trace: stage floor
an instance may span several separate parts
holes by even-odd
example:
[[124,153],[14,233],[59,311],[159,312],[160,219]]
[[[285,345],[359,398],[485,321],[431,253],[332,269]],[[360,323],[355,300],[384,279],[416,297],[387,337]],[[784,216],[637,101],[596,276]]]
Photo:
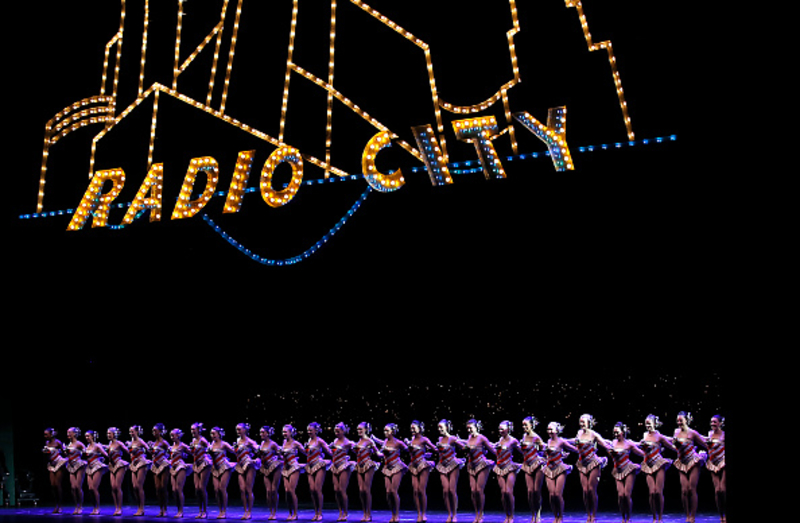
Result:
[[[71,515],[74,507],[66,506],[62,514],[52,514],[53,507],[0,508],[0,522],[15,522],[38,521],[43,519],[72,521],[79,517],[82,521],[101,522],[115,522],[128,521],[149,522],[158,521],[163,522],[167,519],[173,519],[177,509],[170,507],[167,518],[157,518],[158,507],[150,505],[145,506],[145,516],[139,517],[132,516],[137,508],[125,505],[122,516],[112,516],[113,506],[103,505],[98,516],[90,516],[91,508],[84,508],[84,513],[79,516]],[[615,513],[605,512],[597,515],[596,523],[620,523],[621,517]],[[564,523],[585,523],[587,514],[579,512],[569,512],[565,515]],[[428,511],[427,523],[445,523],[448,514],[440,511]],[[487,512],[484,518],[484,523],[502,523],[505,518],[501,512]],[[373,523],[386,523],[392,515],[386,510],[373,511]],[[268,513],[265,508],[256,506],[253,511],[252,521],[268,521]],[[719,523],[719,517],[715,514],[697,514],[696,523]],[[243,512],[240,506],[230,506],[227,512],[227,520],[240,520]],[[417,516],[415,511],[404,510],[399,513],[401,522],[416,523]],[[663,523],[684,523],[685,519],[682,514],[664,514]],[[323,510],[323,522],[335,523],[339,512],[335,509],[330,510]],[[633,515],[632,523],[652,523],[652,517],[648,514],[638,513]],[[473,516],[472,512],[459,510],[458,523],[471,523]],[[311,521],[313,510],[301,508],[297,522]],[[356,506],[350,513],[348,523],[359,523],[362,513]],[[194,520],[198,512],[196,506],[187,506],[183,519]],[[525,513],[517,513],[515,523],[529,523],[531,517]],[[279,508],[277,522],[286,521],[287,511]],[[217,520],[218,510],[210,507],[208,520]],[[549,513],[543,513],[543,523],[552,523],[554,517]]]

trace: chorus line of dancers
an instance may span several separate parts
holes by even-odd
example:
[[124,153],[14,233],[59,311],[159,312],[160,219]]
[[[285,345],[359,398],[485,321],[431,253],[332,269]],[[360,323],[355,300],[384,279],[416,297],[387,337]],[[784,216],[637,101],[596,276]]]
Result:
[[[602,470],[609,464],[617,487],[619,509],[623,523],[631,520],[634,480],[640,472],[646,476],[653,522],[662,522],[666,473],[673,466],[679,472],[683,505],[688,523],[694,522],[697,506],[697,486],[703,467],[711,473],[721,523],[725,523],[725,448],[724,417],[713,416],[707,437],[690,428],[691,414],[680,412],[672,438],[659,433],[660,419],[652,414],[645,419],[645,435],[637,442],[630,440],[628,427],[620,421],[613,426],[613,439],[605,439],[594,430],[596,420],[588,413],[579,418],[579,430],[574,438],[561,437],[564,428],[558,421],[547,424],[547,441],[534,432],[539,420],[530,415],[522,421],[523,438],[512,437],[513,423],[505,420],[498,425],[498,441],[492,442],[482,432],[482,422],[472,419],[466,423],[467,439],[454,435],[451,421],[440,420],[436,444],[426,437],[424,423],[414,420],[410,425],[410,438],[400,438],[398,425],[390,423],[384,427],[382,440],[374,435],[368,422],[358,424],[356,441],[348,440],[349,426],[339,422],[334,428],[334,439],[329,443],[321,438],[322,427],[316,422],[307,425],[307,442],[298,442],[296,428],[286,424],[282,429],[283,443],[276,443],[272,426],[261,426],[259,443],[249,437],[250,425],[242,422],[236,426],[237,439],[233,446],[224,440],[225,432],[220,426],[211,429],[207,440],[202,422],[191,425],[191,443],[185,444],[181,429],[167,430],[161,422],[152,428],[152,440],[144,441],[142,426],[130,426],[130,440],[122,443],[118,427],[107,429],[108,444],[100,444],[97,431],[85,431],[85,444],[80,441],[81,430],[73,426],[67,430],[68,445],[58,440],[54,429],[46,428],[44,450],[56,499],[55,513],[61,513],[63,476],[68,473],[76,514],[82,514],[84,481],[93,495],[93,515],[99,514],[99,487],[104,474],[109,474],[116,517],[122,514],[122,483],[129,470],[138,509],[133,516],[144,516],[144,484],[149,472],[154,478],[161,518],[167,516],[168,492],[171,487],[177,503],[177,518],[184,515],[184,483],[191,475],[199,506],[198,519],[208,518],[208,482],[211,477],[221,519],[226,517],[228,501],[227,486],[233,472],[237,474],[244,512],[240,519],[251,519],[256,476],[263,477],[270,520],[276,519],[280,485],[283,480],[288,508],[287,522],[298,519],[297,485],[302,473],[307,476],[314,511],[313,522],[322,520],[323,484],[330,470],[341,522],[348,519],[348,485],[355,472],[364,522],[372,521],[372,479],[379,469],[383,476],[392,523],[399,521],[399,487],[404,476],[410,472],[419,523],[426,522],[428,478],[434,470],[440,475],[448,523],[456,523],[458,506],[457,485],[462,469],[468,473],[475,523],[483,522],[485,499],[484,491],[491,472],[497,477],[506,523],[512,523],[515,515],[514,487],[518,474],[524,475],[532,523],[541,523],[542,487],[545,483],[555,523],[563,522],[565,481],[574,468],[578,470],[588,522],[595,522],[598,503],[597,489]],[[565,460],[572,453],[578,456],[574,467]],[[676,454],[674,460],[662,455],[664,449]]]

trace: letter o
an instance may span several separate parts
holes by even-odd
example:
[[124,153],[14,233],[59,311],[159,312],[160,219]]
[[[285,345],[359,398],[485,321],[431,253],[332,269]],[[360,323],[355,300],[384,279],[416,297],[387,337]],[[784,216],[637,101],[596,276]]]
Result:
[[[267,159],[262,169],[260,183],[260,191],[263,199],[270,206],[276,208],[285,205],[291,201],[299,189],[303,178],[303,161],[299,151],[295,148],[287,145],[283,145],[274,151]],[[288,187],[279,191],[272,188],[272,177],[275,169],[283,162],[288,162],[292,169],[292,177]]]

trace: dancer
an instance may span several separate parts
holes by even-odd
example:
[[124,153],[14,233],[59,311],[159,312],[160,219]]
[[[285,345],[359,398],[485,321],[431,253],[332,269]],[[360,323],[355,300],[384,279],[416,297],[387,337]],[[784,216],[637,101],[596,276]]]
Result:
[[107,438],[109,442],[107,446],[107,452],[109,461],[108,465],[113,501],[115,506],[115,510],[112,516],[118,516],[122,515],[123,494],[122,488],[125,476],[129,466],[128,462],[122,459],[123,453],[129,453],[128,448],[118,439],[121,433],[120,429],[116,427],[110,427],[107,431]]
[[489,440],[481,434],[482,422],[472,419],[467,422],[467,427],[469,435],[465,443],[468,453],[467,470],[469,474],[471,495],[475,516],[473,523],[483,522],[485,501],[485,486],[495,462],[486,458],[487,451],[496,455],[495,448]]
[[193,458],[193,480],[196,494],[199,506],[199,512],[195,519],[207,519],[208,503],[207,485],[213,469],[213,463],[208,454],[209,443],[203,435],[205,429],[202,423],[196,422],[191,425],[191,433],[193,438],[189,448]]
[[217,427],[213,427],[210,432],[212,440],[208,448],[212,458],[213,467],[212,474],[213,485],[219,510],[217,519],[223,519],[227,517],[228,494],[227,491],[229,481],[234,464],[227,459],[227,453],[235,454],[234,449],[226,442],[221,439],[226,435],[224,429]]
[[238,482],[243,504],[244,512],[240,519],[247,520],[252,519],[252,511],[254,499],[253,488],[257,472],[261,467],[261,460],[256,456],[258,452],[258,444],[249,437],[250,423],[239,423],[236,427],[238,437],[234,448],[237,458],[237,463],[235,469],[238,474]]
[[288,521],[293,521],[298,519],[298,499],[296,494],[296,490],[300,475],[305,471],[305,464],[300,463],[299,456],[301,454],[305,455],[305,450],[302,444],[295,440],[297,432],[293,425],[288,424],[283,427],[282,432],[284,440],[281,447],[284,463],[281,473],[284,478],[284,486],[289,510]]
[[706,443],[709,449],[706,467],[711,473],[713,483],[715,491],[715,499],[721,523],[726,523],[726,486],[725,463],[725,433],[722,429],[724,426],[724,418],[718,414],[711,418],[709,435],[706,439]]
[[372,496],[371,491],[374,475],[379,466],[377,462],[372,459],[373,456],[377,456],[379,453],[372,431],[371,425],[367,422],[361,422],[357,427],[357,431],[359,438],[355,448],[357,457],[356,464],[356,468],[359,490],[359,496],[362,507],[363,515],[360,521],[364,522],[368,522],[372,521],[371,509],[372,505]]
[[698,503],[697,488],[701,471],[708,455],[703,451],[698,452],[697,447],[707,449],[707,445],[703,437],[696,431],[690,428],[692,417],[690,413],[681,410],[677,417],[677,427],[674,433],[673,440],[678,452],[678,458],[674,464],[680,473],[682,501],[684,508],[687,523],[694,523]]
[[523,455],[522,469],[525,474],[526,485],[529,505],[532,513],[531,523],[541,523],[542,489],[544,481],[543,466],[546,462],[543,456],[544,441],[534,430],[539,421],[534,416],[528,416],[521,422],[525,434],[520,444]]
[[580,477],[583,494],[583,499],[587,514],[587,523],[593,523],[596,519],[598,500],[597,488],[599,483],[600,472],[607,465],[607,458],[597,456],[598,445],[605,449],[605,441],[593,428],[597,421],[589,414],[583,414],[579,419],[579,430],[575,439],[569,441],[578,449],[579,456],[576,467],[580,473]]
[[431,454],[427,451],[437,448],[428,438],[423,435],[425,428],[423,423],[417,420],[411,422],[410,431],[412,435],[412,440],[405,440],[406,445],[410,450],[410,462],[407,468],[411,473],[414,500],[417,511],[417,523],[427,522],[427,486],[431,470],[434,468],[434,463],[426,458]]
[[676,450],[670,439],[664,436],[657,430],[662,424],[657,415],[649,414],[645,420],[645,433],[639,447],[645,454],[640,470],[645,473],[649,490],[649,500],[654,522],[660,523],[663,517],[664,501],[664,490],[666,470],[673,464],[672,460],[665,458],[661,455],[661,449],[665,447],[675,452]]
[[617,422],[613,430],[614,440],[606,443],[606,448],[612,457],[613,463],[612,475],[616,481],[619,508],[623,523],[630,522],[632,514],[632,494],[635,480],[641,466],[630,460],[631,453],[644,457],[644,452],[628,439],[629,431],[628,427],[621,422]]
[[349,432],[349,427],[342,422],[335,424],[334,431],[335,439],[330,446],[332,454],[332,462],[331,469],[336,500],[339,511],[339,516],[336,521],[346,521],[348,517],[348,502],[347,489],[350,479],[352,473],[355,468],[356,463],[350,459],[350,454],[355,444],[346,437]]
[[322,429],[319,423],[313,422],[308,425],[307,430],[310,438],[306,444],[306,470],[312,502],[314,509],[314,515],[310,521],[319,521],[322,519],[323,497],[323,487],[327,472],[331,466],[331,461],[323,458],[326,456],[332,456],[331,451],[326,442],[319,437]]
[[85,446],[78,439],[82,431],[77,427],[70,427],[67,432],[67,437],[69,442],[66,448],[66,454],[68,462],[66,466],[69,473],[70,483],[72,496],[75,503],[74,515],[82,514],[82,509],[84,495],[83,490],[83,486],[85,477],[87,462],[82,459]]
[[170,431],[170,436],[173,443],[169,451],[170,461],[170,465],[171,485],[173,493],[175,493],[177,508],[176,518],[183,518],[185,499],[183,491],[187,475],[191,475],[192,471],[192,465],[185,462],[186,457],[191,454],[191,448],[180,440],[184,434],[182,430],[176,428]]
[[262,442],[259,448],[259,454],[261,461],[261,467],[258,472],[263,476],[266,493],[267,507],[269,511],[269,515],[268,519],[273,520],[277,518],[276,514],[279,497],[279,489],[281,478],[280,472],[283,466],[283,461],[280,457],[280,448],[276,442],[271,439],[274,434],[274,429],[270,426],[261,426],[260,435]]
[[48,460],[47,469],[49,473],[50,484],[55,498],[55,507],[52,514],[62,514],[63,483],[66,467],[67,459],[63,457],[64,450],[64,446],[62,442],[56,438],[57,433],[55,429],[51,428],[44,429],[45,445],[42,451],[46,455]]
[[578,452],[577,448],[568,441],[560,437],[564,427],[559,422],[552,422],[547,426],[548,440],[544,450],[547,463],[543,471],[546,478],[546,483],[549,495],[550,505],[554,515],[554,523],[562,523],[564,515],[564,503],[563,494],[566,477],[572,470],[572,466],[563,462],[563,458],[567,455],[566,451],[573,452]]
[[456,457],[455,448],[463,448],[463,442],[456,436],[451,435],[452,429],[452,424],[449,420],[443,419],[438,424],[440,437],[437,443],[438,457],[436,469],[440,474],[442,484],[445,507],[448,513],[446,523],[455,523],[457,519],[458,500],[457,491],[457,486],[461,468],[465,465],[465,460]]
[[108,458],[108,454],[101,444],[97,443],[98,437],[98,432],[91,430],[87,430],[85,434],[85,439],[87,443],[84,451],[87,459],[86,473],[88,486],[93,495],[94,507],[90,515],[98,515],[100,503],[99,500],[99,490],[101,481],[103,476],[107,471],[108,467],[104,460]]
[[169,454],[170,446],[165,439],[166,428],[163,423],[158,423],[153,426],[152,433],[155,439],[147,443],[152,457],[151,470],[153,474],[159,507],[159,512],[158,517],[166,517],[168,510],[168,494],[170,483],[170,467]]
[[390,423],[385,426],[384,430],[385,440],[375,440],[381,447],[381,452],[384,461],[381,470],[385,477],[384,479],[386,491],[387,500],[391,514],[390,523],[395,523],[399,521],[399,512],[400,504],[399,489],[401,481],[408,467],[400,458],[400,452],[407,450],[407,445],[396,437],[398,430],[397,424]]
[[516,477],[521,465],[512,461],[513,454],[514,450],[520,451],[520,445],[518,440],[510,435],[513,429],[513,423],[506,420],[501,422],[498,428],[500,439],[495,445],[497,456],[497,461],[493,470],[497,476],[499,486],[501,493],[501,500],[505,515],[504,523],[512,523],[514,518],[515,509],[514,486],[516,481]]
[[151,461],[146,458],[147,444],[141,437],[143,431],[142,427],[138,425],[130,426],[129,432],[131,439],[128,445],[131,461],[130,467],[134,492],[138,505],[138,509],[134,516],[143,516],[145,500],[144,486],[147,473],[151,465]]

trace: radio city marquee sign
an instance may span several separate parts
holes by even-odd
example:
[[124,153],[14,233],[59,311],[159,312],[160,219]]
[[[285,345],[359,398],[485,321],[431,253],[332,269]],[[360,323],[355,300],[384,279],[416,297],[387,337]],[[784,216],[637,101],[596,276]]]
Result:
[[[520,31],[515,0],[508,0],[511,24],[506,34],[512,74],[488,99],[469,107],[450,104],[439,95],[430,44],[360,0],[341,1],[368,15],[364,20],[386,26],[395,34],[400,44],[414,47],[425,60],[433,110],[432,122],[410,122],[414,143],[408,143],[336,88],[334,81],[337,13],[345,11],[333,0],[330,4],[329,62],[327,78],[316,77],[293,59],[300,0],[293,0],[278,135],[272,136],[225,113],[241,21],[247,15],[243,0],[221,0],[213,5],[220,10],[212,29],[199,41],[187,42],[182,36],[190,21],[185,0],[178,0],[171,86],[161,82],[147,83],[148,33],[153,12],[149,0],[135,3],[122,0],[118,30],[105,47],[100,93],[66,107],[47,122],[39,186],[37,214],[44,213],[49,156],[54,145],[71,132],[88,127],[97,129],[91,147],[88,188],[72,213],[67,231],[79,231],[90,221],[92,227],[116,227],[128,225],[148,211],[152,221],[188,219],[198,214],[215,194],[225,194],[224,214],[239,213],[254,167],[255,149],[239,151],[228,188],[217,188],[221,166],[212,155],[191,158],[185,173],[166,173],[163,162],[154,162],[160,97],[170,97],[267,143],[271,152],[260,168],[258,191],[266,205],[276,208],[290,204],[302,186],[306,166],[310,164],[324,171],[324,178],[354,178],[352,174],[334,165],[331,159],[332,109],[335,103],[345,107],[374,128],[374,135],[364,143],[359,174],[373,191],[388,192],[399,190],[407,182],[401,169],[381,173],[375,162],[383,149],[395,143],[423,165],[434,186],[453,184],[446,137],[451,131],[457,140],[473,145],[485,178],[505,178],[504,166],[493,145],[495,139],[506,134],[516,155],[518,149],[514,125],[545,143],[556,172],[574,169],[566,134],[567,107],[551,107],[543,123],[524,110],[511,110],[508,93],[521,82],[514,40]],[[314,157],[284,141],[291,86],[300,81],[309,82],[327,94],[326,157]],[[147,100],[153,102],[146,172],[126,173],[122,168],[94,169],[98,144]],[[629,140],[635,140],[611,41],[593,42],[580,0],[565,0],[565,8],[575,9],[589,50],[607,52],[610,74],[615,83],[622,118]],[[141,40],[137,97],[126,105],[118,94],[123,46],[127,36],[137,42]],[[180,77],[193,68],[209,67],[206,98],[186,95],[179,86]],[[109,211],[131,175],[142,180],[119,225],[109,223]],[[162,196],[165,176],[183,176],[182,186],[172,209],[165,209]],[[289,184],[273,184],[273,175],[280,164],[288,164],[292,172]],[[127,8],[140,10],[145,23],[136,27],[126,23]],[[194,187],[199,173],[205,173],[203,189]],[[492,108],[505,117],[479,115]],[[223,46],[223,34],[228,35],[229,46]],[[446,125],[443,113],[454,115]]]

